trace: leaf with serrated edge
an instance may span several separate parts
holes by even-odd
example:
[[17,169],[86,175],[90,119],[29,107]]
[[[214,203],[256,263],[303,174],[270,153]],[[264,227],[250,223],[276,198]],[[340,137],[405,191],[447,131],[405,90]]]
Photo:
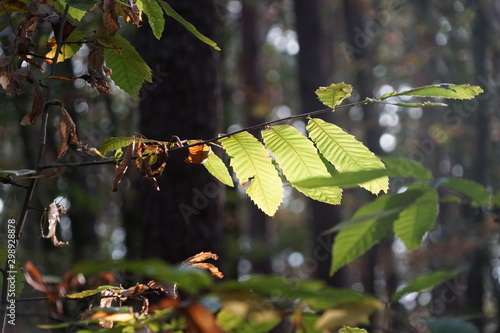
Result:
[[161,7],[156,0],[144,0],[137,2],[137,5],[144,13],[148,18],[148,22],[152,30],[154,36],[158,39],[160,39],[162,34],[164,30],[165,22],[164,13]]
[[131,96],[136,98],[144,81],[152,82],[152,76],[151,69],[140,56],[131,44],[124,38],[119,35],[109,36],[101,34],[96,34],[95,36],[99,42],[105,46],[104,55],[107,66],[112,69],[112,73],[111,77],[115,83],[117,85]]
[[341,103],[346,98],[350,96],[352,91],[352,86],[343,82],[336,84],[332,84],[327,87],[322,87],[318,88],[315,92],[321,102],[328,107],[333,108]]
[[[397,215],[397,211],[396,213],[380,218],[369,219],[365,222],[341,229],[335,238],[333,245],[332,266],[331,264],[330,275],[332,275],[341,267],[353,261],[364,253],[382,239],[391,229],[393,221]],[[362,207],[354,214],[353,218],[359,217],[373,212],[380,211],[380,209],[386,208],[386,206],[393,195],[390,194],[379,197],[374,201],[367,204]]]
[[158,0],[159,5],[161,6],[167,15],[171,17],[177,21],[181,24],[198,39],[217,50],[220,51],[220,49],[215,42],[198,31],[192,24],[187,21],[180,15],[166,2],[162,0]]
[[315,200],[331,204],[339,204],[342,196],[342,191],[339,187],[327,186],[308,188],[296,185],[304,180],[316,177],[331,177],[331,175],[312,142],[301,134],[293,127],[286,125],[278,125],[262,131],[262,135],[267,148],[273,153],[278,163],[284,174],[292,186],[305,195]]
[[130,137],[113,137],[109,139],[100,144],[99,150],[102,155],[106,155],[109,152],[115,151],[118,149],[128,146],[130,143]]
[[398,217],[394,222],[394,231],[399,238],[403,241],[409,250],[412,250],[420,246],[423,237],[426,232],[433,228],[438,214],[438,195],[436,189],[432,188],[427,185],[414,184],[408,188],[411,189],[419,189],[424,190],[423,194],[415,200],[413,204],[407,207],[401,211]]
[[212,175],[224,184],[231,187],[234,187],[233,181],[224,162],[211,150],[206,161],[203,165],[208,171]]
[[452,278],[457,275],[460,271],[449,271],[443,270],[419,276],[407,284],[402,288],[394,292],[391,296],[391,302],[395,302],[397,301],[407,294],[413,292],[418,292],[433,288],[438,285],[447,280]]
[[[327,160],[334,165],[339,172],[351,172],[375,169],[384,169],[385,167],[378,157],[373,154],[367,147],[357,140],[351,135],[343,131],[340,127],[317,118],[309,119],[307,130],[311,139],[315,142],[318,149]],[[384,176],[358,185],[377,195],[381,191],[385,192],[389,189],[388,177]]]
[[432,97],[440,98],[459,99],[471,99],[479,94],[484,92],[482,88],[478,86],[463,85],[445,84],[438,84],[434,85],[424,86],[401,92],[396,92],[388,93],[383,95],[378,99],[383,100],[391,97],[402,96]]
[[261,143],[252,135],[247,132],[241,132],[219,140],[223,146],[230,158],[230,163],[241,184],[244,185],[249,181],[250,183],[245,190],[254,203],[264,212],[269,216],[273,216],[277,210],[283,198],[283,191],[281,179],[268,153]]

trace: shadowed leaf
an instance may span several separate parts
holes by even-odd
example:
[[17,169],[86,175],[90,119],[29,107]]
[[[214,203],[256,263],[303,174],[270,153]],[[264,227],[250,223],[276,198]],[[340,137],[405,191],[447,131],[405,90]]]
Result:
[[457,275],[460,271],[447,271],[443,270],[423,275],[417,277],[398,290],[392,294],[391,298],[391,302],[396,302],[400,299],[407,294],[414,292],[419,292],[427,290],[433,288]]

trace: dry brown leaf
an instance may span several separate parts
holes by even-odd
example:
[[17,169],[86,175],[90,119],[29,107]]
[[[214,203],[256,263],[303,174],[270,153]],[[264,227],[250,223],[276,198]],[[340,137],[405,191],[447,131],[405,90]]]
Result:
[[118,7],[119,11],[124,13],[125,14],[124,18],[126,22],[130,22],[131,21],[135,26],[140,27],[141,18],[141,14],[140,10],[136,5],[136,1],[134,0],[128,0],[124,1],[128,6],[124,6],[118,3]]
[[223,273],[219,271],[219,269],[214,265],[210,263],[191,263],[190,266],[208,270],[212,275],[220,279],[221,279],[224,277]]
[[128,165],[130,163],[133,153],[135,149],[135,137],[132,137],[131,142],[131,143],[127,148],[126,153],[125,151],[124,157],[115,169],[115,178],[113,184],[113,191],[117,191],[118,190],[118,186],[122,179],[126,171],[127,171]]
[[183,262],[183,265],[190,263],[200,262],[204,261],[208,259],[212,259],[216,260],[219,258],[218,255],[211,252],[201,252],[191,257],[190,257]]
[[61,104],[60,109],[60,125],[59,123],[61,140],[58,152],[57,159],[59,160],[63,156],[66,151],[68,147],[68,142],[75,145],[82,146],[77,137],[76,130],[76,126],[73,121],[71,117],[65,108]]
[[206,145],[196,145],[198,146],[194,146],[188,147],[189,152],[189,156],[187,157],[185,161],[186,163],[197,164],[203,164],[207,159],[211,149],[210,146]]
[[9,9],[16,10],[22,12],[27,12],[28,8],[28,6],[24,3],[22,1],[14,0],[5,0],[1,2],[3,3],[2,4],[5,9]]
[[25,279],[28,284],[36,290],[45,293],[50,293],[51,291],[49,287],[48,287],[41,274],[34,264],[29,260],[24,264],[24,269]]
[[49,206],[47,222],[48,222],[48,230],[45,236],[43,229],[43,223],[41,226],[41,236],[44,238],[50,238],[54,246],[60,247],[63,246],[68,245],[68,242],[60,241],[57,239],[56,232],[56,228],[60,221],[60,213],[66,213],[66,209],[62,206],[58,204],[54,200]]
[[28,114],[24,116],[21,122],[21,126],[26,126],[33,125],[42,113],[45,107],[44,95],[42,90],[40,86],[37,81],[34,81],[34,98],[32,106],[32,111]]
[[110,36],[114,36],[119,29],[120,25],[118,21],[118,16],[116,6],[116,2],[113,0],[102,0],[101,6],[103,11],[103,16],[102,14],[103,22],[103,34]]
[[[186,307],[186,311],[188,320],[188,331],[197,331],[204,333],[223,333],[224,331],[217,325],[216,320],[214,314],[200,304],[192,304]],[[196,326],[189,329],[189,321]]]
[[110,83],[106,77],[103,73],[105,67],[104,64],[104,46],[99,43],[96,39],[91,39],[87,42],[87,46],[92,47],[87,58],[88,62],[87,66],[88,70],[88,77],[81,76],[93,87],[96,88],[99,93],[110,93]]

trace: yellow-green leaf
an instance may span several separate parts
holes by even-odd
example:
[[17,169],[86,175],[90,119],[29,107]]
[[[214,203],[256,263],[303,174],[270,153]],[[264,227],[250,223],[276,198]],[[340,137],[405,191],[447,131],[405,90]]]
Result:
[[371,300],[362,300],[364,301],[344,305],[339,308],[326,310],[318,320],[315,325],[315,328],[321,330],[329,330],[338,329],[345,325],[367,324],[369,321],[369,316],[375,312],[383,308],[381,302],[375,299]]
[[227,186],[234,187],[232,178],[231,177],[226,166],[222,160],[211,150],[206,161],[202,165],[216,178]]
[[241,185],[249,185],[244,188],[246,192],[254,203],[264,212],[269,216],[273,216],[277,210],[283,198],[283,193],[282,182],[269,154],[264,147],[254,136],[247,132],[241,132],[219,140],[230,157],[230,163],[239,180]]
[[437,190],[427,185],[414,184],[408,188],[411,190],[420,190],[425,191],[413,203],[401,211],[398,217],[394,222],[394,231],[399,238],[404,242],[408,249],[412,250],[420,246],[424,234],[434,226],[438,213],[438,208],[439,206]]
[[[343,131],[340,127],[317,118],[309,119],[307,127],[311,139],[315,142],[318,149],[327,160],[334,165],[340,173],[373,170],[383,170],[385,167],[378,157],[373,154],[367,147],[357,140],[351,135]],[[387,176],[384,176],[358,185],[377,195],[380,191],[387,192],[389,185]]]
[[397,92],[387,93],[381,96],[378,100],[384,100],[391,97],[402,96],[432,97],[454,99],[471,99],[479,94],[484,92],[482,88],[478,86],[471,86],[466,84],[462,85],[446,84],[438,84],[432,85],[424,86],[408,90],[401,92]]
[[166,2],[162,0],[158,0],[159,5],[161,6],[167,15],[171,17],[177,21],[181,24],[197,38],[208,45],[219,51],[221,50],[215,42],[198,31],[192,24],[187,21],[180,15]]
[[152,75],[151,70],[134,48],[126,39],[117,34],[113,36],[107,36],[103,34],[96,34],[95,36],[100,43],[105,46],[104,56],[106,61],[106,66],[112,69],[112,73],[111,77],[117,86],[118,86],[134,98],[138,96],[139,91],[144,81],[152,82]]
[[301,134],[292,126],[284,125],[278,125],[262,131],[262,135],[267,148],[271,150],[275,157],[284,174],[292,186],[307,196],[319,201],[331,204],[339,204],[342,196],[342,190],[338,187],[331,186],[309,187],[302,187],[297,184],[305,180],[316,177],[331,177],[331,174],[312,142]]
[[333,108],[338,105],[346,98],[350,96],[352,91],[352,86],[343,82],[336,84],[332,84],[327,87],[321,87],[316,90],[316,94],[321,102],[328,107]]
[[[57,58],[57,63],[61,62],[71,57],[81,48],[83,40],[86,34],[77,30],[73,30],[67,38],[64,44],[62,45],[60,53]],[[51,38],[48,42],[52,46],[51,50],[44,56],[50,59],[54,58],[57,47],[56,43],[55,38]]]

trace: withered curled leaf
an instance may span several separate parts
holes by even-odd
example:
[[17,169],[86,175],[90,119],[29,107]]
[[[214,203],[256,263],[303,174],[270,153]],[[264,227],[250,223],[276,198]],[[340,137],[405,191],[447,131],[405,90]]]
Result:
[[130,145],[128,146],[123,158],[115,169],[115,178],[113,184],[113,190],[114,192],[118,190],[118,186],[127,170],[129,164],[132,158],[133,152],[135,151],[135,147],[136,141],[135,137],[132,137]]
[[103,11],[103,16],[102,14],[103,22],[103,34],[110,36],[114,36],[120,27],[116,6],[116,2],[113,0],[102,0],[101,7]]
[[188,147],[189,153],[189,155],[185,160],[186,163],[195,164],[203,164],[207,159],[211,149],[210,146],[206,145],[198,145],[194,146]]
[[59,123],[61,140],[59,148],[58,153],[57,159],[60,159],[65,153],[68,147],[68,142],[77,146],[81,146],[81,144],[77,137],[76,130],[76,126],[73,121],[71,117],[67,111],[64,106],[60,105],[60,125]]
[[32,111],[28,114],[24,116],[21,122],[21,126],[26,126],[33,125],[44,110],[45,104],[43,91],[37,81],[34,81],[34,98],[32,106]]
[[58,247],[68,245],[68,242],[60,241],[57,239],[56,232],[56,228],[60,221],[60,213],[64,214],[66,211],[65,207],[58,204],[54,201],[49,205],[49,209],[47,215],[48,228],[47,234],[44,234],[44,227],[42,223],[41,228],[41,236],[44,238],[50,238],[54,246]]
[[186,307],[186,310],[188,322],[188,326],[187,331],[191,332],[212,333],[221,333],[225,332],[218,326],[214,314],[206,308],[199,304],[195,303]]
[[141,12],[139,8],[138,8],[136,4],[136,0],[125,0],[124,3],[125,3],[129,6],[121,5],[123,4],[118,4],[118,9],[119,7],[120,11],[126,22],[130,22],[131,21],[135,26],[140,27],[141,17]]
[[223,278],[224,276],[214,264],[202,262],[208,259],[216,260],[219,258],[217,254],[210,252],[201,252],[189,258],[182,262],[181,267],[185,266],[196,267],[207,270],[214,276],[218,278]]
[[108,73],[104,64],[104,46],[99,43],[96,39],[90,38],[87,42],[87,46],[91,48],[91,49],[87,58],[88,64],[87,62],[88,76],[82,76],[81,78],[85,79],[88,83],[100,93],[110,93],[110,83],[107,78]]

